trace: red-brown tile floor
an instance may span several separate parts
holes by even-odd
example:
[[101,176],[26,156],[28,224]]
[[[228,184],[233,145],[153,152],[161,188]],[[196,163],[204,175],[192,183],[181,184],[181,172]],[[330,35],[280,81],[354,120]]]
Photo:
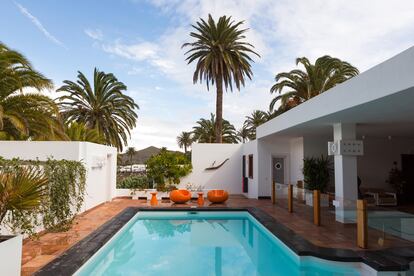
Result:
[[[121,198],[112,201],[101,205],[78,216],[74,224],[69,231],[61,233],[46,233],[42,235],[36,240],[25,240],[23,247],[22,270],[22,275],[30,275],[55,258],[127,207],[132,206],[150,206],[149,202],[141,200],[136,200]],[[357,249],[356,244],[356,226],[354,225],[335,222],[333,212],[322,212],[322,227],[315,226],[312,222],[312,209],[301,204],[294,204],[294,212],[290,213],[284,208],[277,205],[272,205],[271,200],[263,200],[247,199],[241,196],[233,196],[227,201],[226,206],[233,207],[256,207],[261,209],[275,218],[280,222],[316,245],[327,247]],[[375,249],[384,248],[379,245],[378,239],[384,235],[378,231],[370,230],[369,235],[369,249]],[[406,241],[401,240],[387,236],[384,246],[392,246],[407,245]],[[158,205],[164,207],[172,206],[170,202],[163,202]],[[196,201],[183,206],[196,205]]]

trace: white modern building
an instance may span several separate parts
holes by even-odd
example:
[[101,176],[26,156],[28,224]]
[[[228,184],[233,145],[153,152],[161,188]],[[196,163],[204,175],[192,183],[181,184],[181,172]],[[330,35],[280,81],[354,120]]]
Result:
[[[391,190],[386,180],[395,161],[410,180],[414,180],[414,46],[405,51],[277,117],[258,127],[256,140],[243,144],[234,145],[218,144],[197,144],[192,147],[193,173],[185,181],[194,182],[207,188],[220,188],[227,189],[234,194],[243,194],[250,198],[271,197],[271,185],[273,178],[277,183],[294,184],[303,179],[303,159],[308,157],[328,156],[328,142],[334,142],[336,148],[331,148],[334,165],[334,181],[333,185],[339,208],[342,200],[356,200],[358,195],[357,176],[361,179],[363,188]],[[204,170],[214,162],[220,163],[229,158],[223,166],[216,170]],[[404,192],[414,198],[414,183],[408,183]],[[248,188],[243,190],[243,176],[248,178]]]

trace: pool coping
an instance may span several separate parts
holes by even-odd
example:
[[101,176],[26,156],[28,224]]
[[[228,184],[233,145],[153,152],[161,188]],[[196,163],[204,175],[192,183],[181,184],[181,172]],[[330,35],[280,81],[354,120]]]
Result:
[[59,256],[47,264],[34,274],[38,276],[55,275],[72,275],[85,263],[104,245],[131,219],[140,211],[246,211],[251,215],[295,253],[300,256],[311,256],[331,261],[348,262],[360,262],[369,266],[378,271],[405,271],[410,269],[410,262],[414,261],[414,246],[406,247],[390,248],[382,250],[364,251],[321,247],[313,244],[284,225],[261,209],[253,207],[199,207],[195,208],[185,207],[128,207],[98,228],[83,239],[75,244]]

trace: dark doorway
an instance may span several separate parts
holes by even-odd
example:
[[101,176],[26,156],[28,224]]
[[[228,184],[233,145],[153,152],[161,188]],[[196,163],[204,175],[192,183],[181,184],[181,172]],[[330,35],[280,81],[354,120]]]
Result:
[[402,202],[400,203],[406,204],[410,204],[414,203],[414,155],[412,154],[403,154],[401,155],[402,165],[401,165],[403,177],[405,181],[403,188]]
[[242,157],[242,189],[243,193],[248,193],[248,178],[246,176],[246,157],[244,154]]

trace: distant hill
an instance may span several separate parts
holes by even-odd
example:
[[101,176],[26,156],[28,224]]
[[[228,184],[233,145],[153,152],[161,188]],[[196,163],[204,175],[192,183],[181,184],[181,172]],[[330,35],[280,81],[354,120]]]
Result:
[[[134,165],[135,164],[144,164],[148,159],[154,155],[157,155],[161,150],[161,148],[153,147],[155,146],[151,146],[140,150],[136,151],[132,159]],[[131,164],[130,163],[130,157],[124,153],[120,154],[122,162],[122,164],[127,165]],[[174,152],[172,151],[171,151],[169,152]]]

